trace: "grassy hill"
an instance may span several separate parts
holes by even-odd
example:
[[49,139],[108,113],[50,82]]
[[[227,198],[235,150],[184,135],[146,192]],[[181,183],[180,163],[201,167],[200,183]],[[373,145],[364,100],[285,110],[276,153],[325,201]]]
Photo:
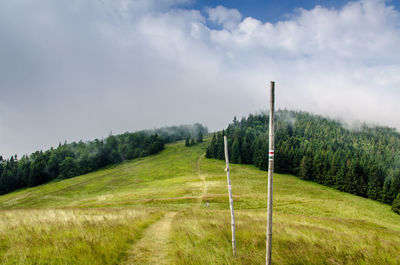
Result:
[[[185,148],[183,141],[168,146],[160,154],[127,162],[85,175],[7,194],[0,197],[0,264],[263,264],[265,259],[265,249],[267,173],[252,166],[231,165],[231,173],[237,224],[237,241],[238,255],[232,258],[230,236],[230,220],[224,161],[203,158],[207,143]],[[378,202],[344,193],[314,183],[303,181],[293,176],[276,174],[274,180],[274,209],[273,264],[400,264],[400,216],[392,212],[389,206]],[[203,206],[206,200],[210,200],[210,208]]]

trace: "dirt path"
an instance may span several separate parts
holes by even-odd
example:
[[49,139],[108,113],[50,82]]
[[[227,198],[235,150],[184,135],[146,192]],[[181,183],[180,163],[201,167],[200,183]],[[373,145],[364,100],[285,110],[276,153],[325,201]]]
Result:
[[[165,264],[169,264],[167,253],[168,252],[169,236],[172,221],[177,212],[168,212],[162,219],[148,227],[143,236],[138,242],[133,245],[131,250],[128,253],[128,258],[126,264],[155,264],[160,265]],[[203,198],[207,195],[207,188],[206,175],[201,174],[201,168],[200,166],[203,155],[201,155],[197,160],[197,174],[202,184],[202,190],[200,196],[198,196],[199,202],[197,207],[202,207]]]
[[201,173],[200,163],[204,156],[202,155],[198,157],[197,164],[197,173],[199,178],[202,182],[202,193],[199,198],[199,204],[200,208],[203,201],[204,197],[206,197],[208,192],[206,179],[206,175],[202,174]]
[[128,261],[124,264],[161,264],[170,264],[167,259],[168,246],[169,242],[169,234],[172,221],[177,212],[168,212],[163,218],[149,227],[145,232],[142,239],[137,242],[128,253]]

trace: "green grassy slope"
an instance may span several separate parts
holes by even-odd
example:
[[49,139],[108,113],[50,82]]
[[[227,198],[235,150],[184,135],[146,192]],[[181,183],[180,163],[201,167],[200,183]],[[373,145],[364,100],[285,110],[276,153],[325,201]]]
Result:
[[[207,143],[186,148],[183,142],[169,145],[160,154],[128,162],[85,175],[7,194],[0,197],[0,264],[153,264],[157,260],[157,264],[250,264],[263,264],[265,257],[266,199],[267,173],[250,166],[231,165],[231,173],[237,224],[237,239],[238,255],[232,258],[230,238],[230,220],[224,161],[204,159],[204,153]],[[334,190],[317,184],[304,181],[292,176],[276,174],[274,180],[273,264],[400,264],[400,216],[390,211],[390,206]],[[210,200],[210,208],[203,207],[206,200]]]

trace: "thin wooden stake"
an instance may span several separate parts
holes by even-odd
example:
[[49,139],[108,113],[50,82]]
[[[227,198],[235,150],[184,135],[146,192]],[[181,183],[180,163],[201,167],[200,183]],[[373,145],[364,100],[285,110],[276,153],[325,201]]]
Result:
[[232,239],[232,244],[233,254],[236,255],[236,248],[235,229],[235,219],[233,203],[232,190],[230,178],[229,160],[228,149],[227,138],[228,137],[224,136],[224,147],[225,153],[226,167],[225,171],[227,172],[227,180],[229,196],[230,209],[231,215],[231,219]]
[[266,264],[271,265],[271,261],[272,235],[272,214],[273,192],[273,182],[274,160],[274,108],[275,86],[275,82],[271,80],[270,89],[270,104],[269,127],[269,155],[268,178],[268,194],[267,217],[267,230],[266,253]]

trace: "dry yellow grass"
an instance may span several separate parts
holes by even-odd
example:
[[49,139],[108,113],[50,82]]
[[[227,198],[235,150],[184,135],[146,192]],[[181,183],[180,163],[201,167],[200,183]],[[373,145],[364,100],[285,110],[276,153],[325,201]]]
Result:
[[0,246],[1,264],[104,264],[117,264],[123,260],[126,254],[126,250],[139,238],[146,227],[159,219],[163,215],[157,212],[146,210],[119,209],[19,209],[17,210],[6,210],[0,211]]

